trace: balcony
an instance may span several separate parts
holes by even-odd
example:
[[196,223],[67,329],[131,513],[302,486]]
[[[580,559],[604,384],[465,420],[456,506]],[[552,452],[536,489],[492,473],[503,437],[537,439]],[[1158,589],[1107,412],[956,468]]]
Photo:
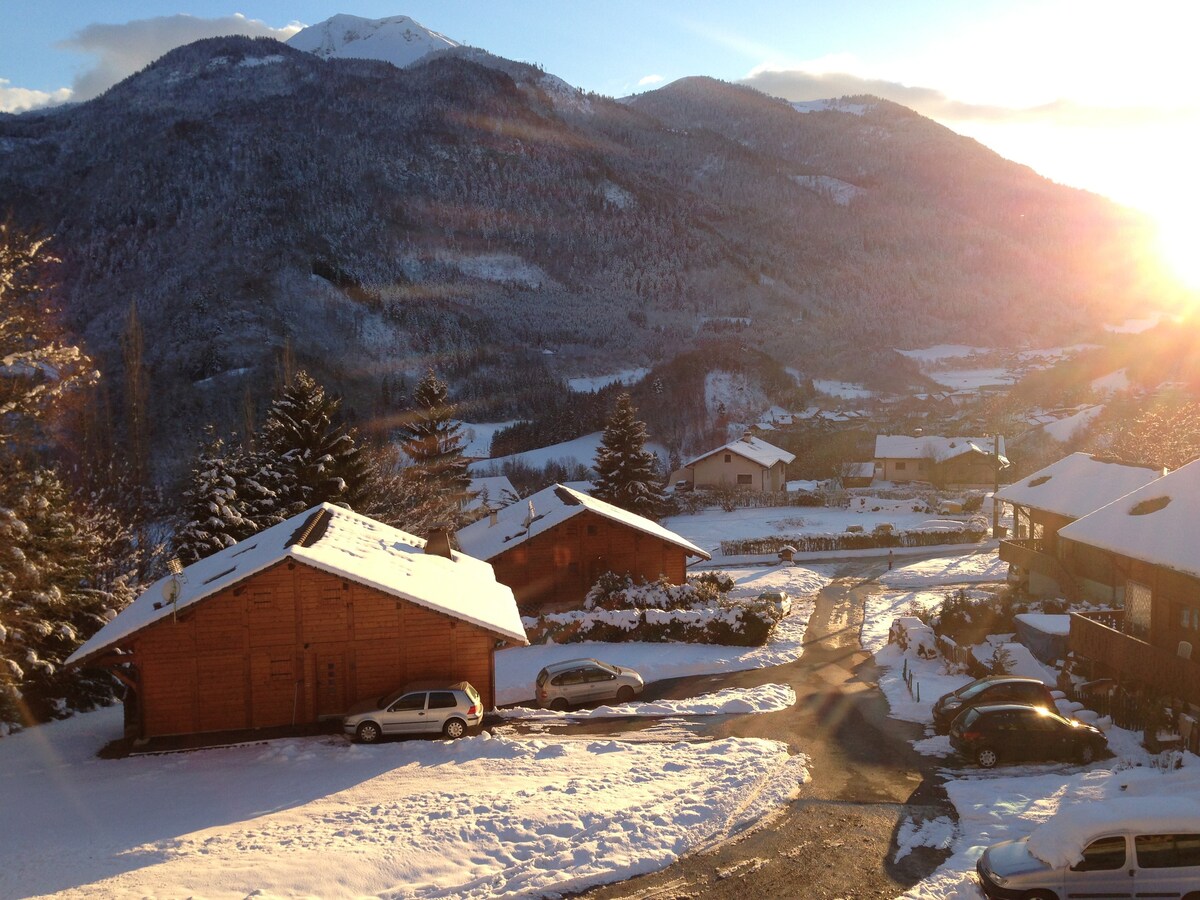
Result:
[[1156,693],[1179,698],[1200,706],[1200,664],[1180,657],[1175,653],[1121,632],[1123,621],[1122,610],[1071,614],[1068,644],[1070,650],[1101,665],[1122,681],[1135,681]]
[[1064,597],[1069,600],[1079,600],[1080,590],[1074,578],[1054,553],[1047,552],[1045,540],[1040,538],[1031,539],[1009,539],[1000,541],[999,556],[1002,561],[1018,566],[1028,572],[1039,574],[1057,583]]

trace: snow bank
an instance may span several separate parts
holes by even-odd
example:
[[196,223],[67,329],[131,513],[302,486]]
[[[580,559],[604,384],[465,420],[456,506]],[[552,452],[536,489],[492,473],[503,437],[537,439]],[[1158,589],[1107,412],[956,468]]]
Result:
[[648,717],[699,716],[776,712],[789,708],[796,703],[795,691],[788,685],[768,684],[752,688],[732,688],[681,700],[663,700],[631,703],[565,712],[517,707],[499,711],[505,719],[533,719],[568,720],[628,716]]
[[942,557],[914,562],[899,566],[879,577],[880,583],[893,588],[916,588],[943,585],[1000,582],[1006,581],[1008,564],[1000,560],[993,544],[969,553],[950,558]]

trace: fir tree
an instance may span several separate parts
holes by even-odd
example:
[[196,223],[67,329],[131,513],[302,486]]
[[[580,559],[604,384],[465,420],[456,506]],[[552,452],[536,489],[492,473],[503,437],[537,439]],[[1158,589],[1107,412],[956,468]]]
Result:
[[592,495],[622,508],[649,518],[657,518],[664,503],[661,480],[655,455],[645,449],[647,434],[646,425],[636,418],[636,412],[629,394],[623,393],[617,399],[615,408],[606,425],[595,462],[597,477]]
[[301,369],[269,408],[260,443],[263,451],[258,470],[260,483],[274,479],[275,485],[264,484],[269,490],[279,490],[273,511],[286,517],[322,502],[338,503],[355,509],[362,505],[370,486],[370,462],[359,445],[356,433],[341,422],[339,414],[340,399],[326,395],[325,389]]
[[210,427],[191,473],[190,482],[184,493],[183,504],[185,523],[176,531],[173,543],[175,554],[186,566],[219,551],[234,544],[258,530],[257,525],[247,513],[246,505],[239,493],[244,474],[235,452]]
[[401,428],[401,446],[411,462],[413,471],[407,476],[410,487],[418,491],[425,489],[429,498],[427,509],[437,519],[440,511],[441,525],[450,526],[460,517],[462,503],[466,498],[470,482],[459,423],[454,420],[454,406],[448,402],[448,386],[430,369],[413,390],[411,408]]

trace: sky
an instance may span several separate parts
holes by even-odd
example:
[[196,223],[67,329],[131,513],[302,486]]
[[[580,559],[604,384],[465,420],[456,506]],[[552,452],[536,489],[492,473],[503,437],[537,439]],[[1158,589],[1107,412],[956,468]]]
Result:
[[750,0],[737,4],[713,1],[572,3],[567,0],[373,0],[332,5],[308,0],[189,0],[43,0],[37,4],[0,0],[0,112],[89,98],[177,45],[217,34],[242,33],[287,38],[301,27],[343,12],[370,18],[405,15],[450,38],[508,58],[531,62],[583,89],[614,97],[654,89],[684,76],[703,75],[748,84],[794,101],[868,92],[903,104],[1058,182],[1091,190],[1150,213],[1160,225],[1165,256],[1188,282],[1200,288],[1200,253],[1196,252],[1195,210],[1200,209],[1200,179],[1193,160],[1200,154],[1200,83],[1193,66],[1195,36],[1200,32],[1200,4],[1191,0],[970,0]]

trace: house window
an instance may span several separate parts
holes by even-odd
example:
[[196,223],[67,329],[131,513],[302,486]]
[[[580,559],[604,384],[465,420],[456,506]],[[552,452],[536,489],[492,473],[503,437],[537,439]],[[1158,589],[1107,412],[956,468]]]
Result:
[[927,468],[927,461],[921,459],[918,463],[918,469],[922,471]]
[[907,465],[906,461],[898,461],[896,464],[896,470],[901,471],[906,470]]
[[752,485],[753,482],[751,474],[737,474],[737,484],[742,485]]
[[732,455],[728,453],[724,454],[724,462],[727,463],[731,463],[732,459]]
[[598,533],[598,527],[592,523],[587,526],[587,534],[592,537]]
[[1181,627],[1186,630],[1200,631],[1200,608],[1196,607],[1181,606]]
[[1149,635],[1151,624],[1152,592],[1149,586],[1131,580],[1126,582],[1124,629],[1126,633],[1137,638],[1144,639]]

